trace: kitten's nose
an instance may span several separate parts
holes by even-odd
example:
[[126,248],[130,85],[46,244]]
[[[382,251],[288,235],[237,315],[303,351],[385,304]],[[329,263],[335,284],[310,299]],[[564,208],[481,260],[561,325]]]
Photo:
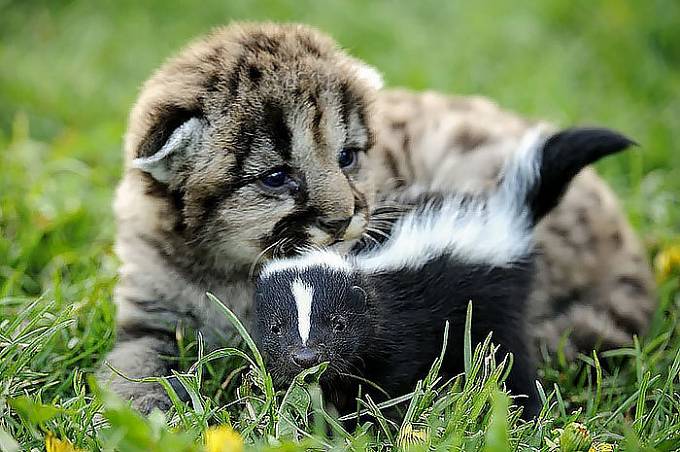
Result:
[[309,348],[305,347],[295,351],[291,353],[291,357],[294,363],[298,365],[303,368],[309,368],[319,363],[319,355],[314,351]]
[[332,235],[336,238],[341,238],[344,233],[351,222],[352,216],[344,218],[321,218],[317,219],[317,226],[321,229],[327,232]]

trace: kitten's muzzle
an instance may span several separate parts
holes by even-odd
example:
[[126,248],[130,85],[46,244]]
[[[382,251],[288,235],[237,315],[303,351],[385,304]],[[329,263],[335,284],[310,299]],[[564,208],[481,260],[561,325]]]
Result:
[[307,347],[304,347],[291,352],[291,358],[293,362],[301,368],[306,369],[312,367],[320,362],[320,354],[314,350]]
[[329,234],[336,239],[341,239],[351,222],[354,216],[349,216],[345,218],[320,218],[316,220],[316,226]]

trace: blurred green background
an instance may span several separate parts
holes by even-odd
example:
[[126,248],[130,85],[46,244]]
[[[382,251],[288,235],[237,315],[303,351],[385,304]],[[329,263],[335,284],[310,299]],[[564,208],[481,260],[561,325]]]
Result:
[[109,298],[116,265],[111,250],[113,231],[110,199],[121,169],[121,141],[128,111],[142,82],[161,62],[193,37],[234,19],[296,21],[313,24],[335,37],[350,52],[383,70],[388,85],[490,96],[503,106],[529,116],[549,119],[561,125],[598,124],[620,129],[641,143],[641,149],[603,162],[599,168],[621,196],[635,226],[643,233],[651,252],[680,234],[680,2],[676,0],[624,1],[557,0],[524,2],[506,0],[472,1],[233,1],[14,1],[0,0],[0,296],[34,296],[57,287],[63,297]]

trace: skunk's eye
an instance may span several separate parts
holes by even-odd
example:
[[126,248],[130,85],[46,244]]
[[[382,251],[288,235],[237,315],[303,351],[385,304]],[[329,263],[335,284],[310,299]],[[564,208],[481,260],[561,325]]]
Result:
[[270,327],[270,331],[274,334],[278,335],[281,333],[281,329],[280,325],[276,324],[272,324]]
[[346,320],[341,316],[335,316],[331,319],[332,323],[334,332],[339,333],[339,332],[343,332],[346,328]]

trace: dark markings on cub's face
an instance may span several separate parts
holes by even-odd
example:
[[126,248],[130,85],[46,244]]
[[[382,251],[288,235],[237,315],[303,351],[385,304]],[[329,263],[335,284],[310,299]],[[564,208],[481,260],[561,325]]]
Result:
[[291,158],[291,144],[292,134],[286,122],[282,105],[275,101],[268,100],[264,103],[263,110],[263,122],[262,127],[269,136],[272,142],[273,150],[279,154],[284,160],[289,161]]
[[262,72],[261,71],[257,66],[253,65],[252,65],[248,67],[248,77],[252,84],[257,85],[257,84],[260,80],[262,76]]
[[[253,182],[253,178],[243,178],[242,175],[244,164],[250,153],[252,147],[256,129],[254,128],[252,123],[246,123],[241,126],[240,133],[236,135],[230,150],[233,155],[233,166],[230,172],[230,177],[209,190],[207,195],[201,200],[203,211],[203,215],[198,225],[208,224],[212,220],[214,215],[218,212],[218,206],[223,200],[229,197],[238,189]],[[200,233],[200,231],[193,230],[192,234]]]
[[253,33],[241,40],[241,43],[246,50],[255,54],[260,53],[268,54],[274,56],[276,55],[280,47],[281,42],[270,35],[263,33]]
[[[252,184],[257,184],[260,174],[256,171],[248,171],[249,164],[266,171],[280,169],[295,183],[295,189],[287,193],[277,193],[278,198],[288,196],[294,201],[296,208],[276,223],[270,233],[259,240],[264,247],[284,238],[289,238],[291,243],[299,246],[307,243],[310,235],[305,231],[318,218],[326,216],[334,216],[332,212],[324,212],[315,205],[310,205],[309,201],[314,199],[315,193],[310,193],[306,181],[309,176],[305,168],[295,164],[294,160],[302,160],[301,156],[294,156],[292,147],[293,133],[289,125],[292,121],[290,112],[294,107],[272,99],[264,100],[261,114],[245,117],[242,122],[239,133],[235,134],[230,151],[234,157],[229,179],[214,188],[203,200],[204,216],[198,227],[210,225],[220,211],[219,206],[227,198],[238,195],[239,189]],[[321,127],[323,115],[322,106],[317,105],[312,111],[312,118],[310,124],[314,149],[308,151],[314,153],[326,146],[332,149],[344,147],[343,143],[330,146]],[[337,182],[347,184],[354,195],[354,207],[353,211],[355,215],[366,215],[367,199],[353,182],[352,175],[347,175]],[[347,131],[346,141],[355,136],[371,136],[361,120],[350,127],[349,123],[339,125]],[[271,159],[273,163],[266,167],[263,163],[263,159]],[[289,245],[281,250],[293,250]],[[352,114],[359,116],[355,107]],[[337,165],[335,157],[331,163]],[[364,140],[363,147],[369,142]]]
[[309,238],[308,234],[305,230],[305,226],[309,224],[320,216],[317,209],[313,207],[308,207],[290,214],[280,220],[273,227],[271,234],[262,239],[262,247],[263,249],[283,239],[288,239],[286,243],[282,246],[281,254],[288,255],[296,246],[299,247],[305,245]]
[[313,137],[314,142],[316,146],[324,146],[326,143],[324,136],[321,129],[321,123],[323,116],[323,111],[319,104],[319,91],[314,93],[308,94],[306,102],[308,106],[314,113],[311,126]]
[[[348,173],[342,171],[337,162],[339,151],[347,148],[358,154],[369,146],[372,134],[367,127],[361,107],[356,105],[345,105],[342,110],[347,112],[335,127],[344,131],[344,139],[337,141],[337,137],[327,135],[322,122],[333,119],[323,112],[335,109],[334,105],[322,105],[317,96],[309,96],[316,101],[308,105],[303,117],[294,103],[266,98],[262,103],[262,109],[252,115],[244,115],[239,132],[234,135],[231,148],[225,152],[233,152],[234,159],[228,179],[206,196],[203,202],[204,216],[198,227],[206,229],[215,228],[214,222],[219,221],[220,205],[231,197],[241,196],[241,189],[253,189],[259,197],[265,197],[268,204],[276,204],[285,199],[293,200],[294,208],[278,219],[267,234],[260,237],[259,241],[264,248],[278,240],[289,239],[289,245],[301,246],[310,242],[309,228],[314,226],[317,219],[327,217],[335,219],[344,215],[357,215],[365,218],[368,214],[366,195],[361,192],[367,188],[360,185],[363,169],[360,162]],[[312,191],[307,183],[308,178],[327,180],[338,189],[326,188],[321,196],[338,196],[344,190],[351,192],[355,204],[344,213],[331,210],[325,212],[323,205],[338,205],[336,201],[319,198],[319,193]],[[283,171],[292,188],[286,192],[277,191],[272,195],[263,191],[258,181],[268,172],[274,172],[278,170]],[[294,134],[304,135],[311,133],[312,139],[307,148],[293,148]],[[305,164],[310,160],[321,160],[314,166],[324,172],[323,178],[319,177],[312,167],[306,168]],[[291,123],[306,123],[310,131],[291,129]],[[323,167],[329,165],[335,166],[335,174],[326,172]],[[280,248],[286,255],[295,248],[289,246]]]
[[365,100],[356,94],[348,83],[344,82],[340,84],[338,91],[340,94],[340,110],[343,124],[348,135],[351,136],[352,132],[349,126],[352,122],[352,115],[356,115],[356,119],[359,126],[360,131],[366,134],[366,143],[359,147],[360,150],[365,151],[374,145],[374,131],[367,127],[366,112],[366,107]]

